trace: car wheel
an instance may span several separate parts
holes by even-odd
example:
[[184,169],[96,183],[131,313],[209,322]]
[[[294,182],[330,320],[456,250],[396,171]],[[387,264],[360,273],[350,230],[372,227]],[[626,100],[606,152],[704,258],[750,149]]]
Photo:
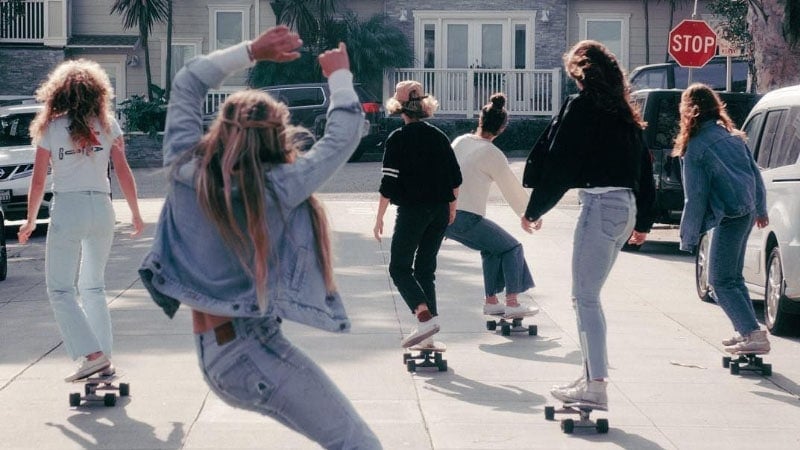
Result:
[[710,289],[708,279],[708,258],[710,246],[710,238],[708,234],[701,235],[701,238],[698,247],[695,260],[695,268],[696,288],[698,296],[703,302],[714,302],[714,300],[710,294]]
[[785,295],[785,282],[781,259],[780,247],[774,247],[770,253],[768,258],[765,291],[764,313],[766,326],[772,334],[778,335],[788,333],[792,327],[790,322],[796,318],[783,311],[785,302],[788,301]]

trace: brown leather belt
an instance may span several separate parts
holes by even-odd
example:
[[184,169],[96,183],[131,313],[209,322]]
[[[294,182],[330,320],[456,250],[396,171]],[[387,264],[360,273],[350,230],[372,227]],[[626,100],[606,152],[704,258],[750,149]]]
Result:
[[215,337],[218,345],[224,345],[232,341],[236,338],[236,332],[232,322],[227,322],[214,328]]

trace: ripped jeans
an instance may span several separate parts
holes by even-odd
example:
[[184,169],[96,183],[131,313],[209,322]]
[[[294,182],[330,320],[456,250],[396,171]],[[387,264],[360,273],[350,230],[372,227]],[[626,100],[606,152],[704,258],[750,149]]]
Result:
[[279,320],[273,317],[260,318],[235,318],[230,324],[233,328],[222,341],[217,331],[220,327],[195,335],[196,344],[201,371],[213,392],[229,405],[267,415],[329,449],[381,449],[380,442],[349,401],[318,365],[285,338],[281,332]]

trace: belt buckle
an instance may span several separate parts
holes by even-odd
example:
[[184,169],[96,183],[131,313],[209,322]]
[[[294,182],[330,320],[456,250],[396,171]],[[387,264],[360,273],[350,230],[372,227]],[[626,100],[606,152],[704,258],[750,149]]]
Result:
[[235,329],[232,322],[227,322],[214,328],[214,331],[217,344],[221,346],[226,344],[232,341],[236,338],[236,334]]

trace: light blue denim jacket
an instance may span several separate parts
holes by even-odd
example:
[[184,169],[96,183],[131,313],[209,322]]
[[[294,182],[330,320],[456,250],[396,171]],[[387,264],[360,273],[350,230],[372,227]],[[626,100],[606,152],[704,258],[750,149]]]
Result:
[[762,177],[750,150],[741,138],[733,135],[713,120],[702,122],[697,135],[690,139],[685,154],[682,159],[682,173],[685,203],[680,226],[681,250],[694,252],[701,234],[719,225],[723,218],[736,218],[754,212],[758,218],[766,216],[766,193]]
[[[201,106],[210,87],[218,86],[227,75],[250,65],[244,42],[236,46],[193,59],[175,77],[168,111],[164,145],[164,164],[169,167],[177,160],[179,165],[169,169],[169,188],[159,220],[154,242],[139,270],[143,282],[154,300],[171,318],[181,304],[212,314],[233,317],[276,316],[330,331],[346,331],[351,326],[339,293],[327,293],[321,268],[317,255],[308,197],[344,164],[357,146],[361,136],[363,113],[352,83],[352,73],[340,69],[330,76],[331,98],[325,134],[293,163],[276,165],[265,171],[267,217],[270,243],[267,311],[259,311],[254,284],[235,255],[224,242],[216,227],[205,215],[198,203],[195,188],[196,159],[180,164],[182,154],[193,150],[202,135]],[[234,213],[241,218],[244,212],[240,209]]]

